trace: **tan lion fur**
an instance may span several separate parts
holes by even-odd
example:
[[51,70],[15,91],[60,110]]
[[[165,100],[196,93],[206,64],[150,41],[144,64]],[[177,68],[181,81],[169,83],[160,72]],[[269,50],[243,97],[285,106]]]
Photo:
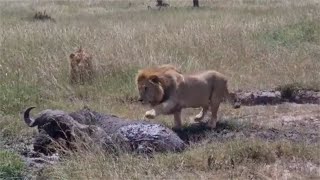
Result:
[[[230,93],[227,86],[227,78],[221,73],[211,70],[190,75],[183,75],[171,65],[158,66],[160,67],[142,69],[139,72],[136,79],[141,102],[148,103],[154,108],[146,112],[145,116],[148,118],[155,118],[155,116],[162,114],[173,114],[175,121],[175,128],[181,128],[181,110],[184,108],[195,108],[202,107],[201,112],[193,118],[196,121],[201,121],[204,117],[210,107],[211,108],[212,116],[208,123],[208,127],[215,128],[217,120],[217,114],[221,101],[227,100],[232,103],[236,100],[234,94]],[[238,105],[233,106],[236,108],[241,107]]]
[[156,67],[146,68],[138,71],[138,73],[136,77],[136,81],[139,82],[140,82],[149,78],[150,78],[150,76],[163,74],[164,73],[167,71],[168,71],[172,70],[180,73],[178,69],[172,65],[168,64],[166,64]]
[[87,82],[91,83],[93,81],[94,75],[94,69],[92,60],[92,56],[86,52],[81,48],[75,52],[70,54],[69,56],[71,69],[70,72],[70,80],[71,84],[83,84]]

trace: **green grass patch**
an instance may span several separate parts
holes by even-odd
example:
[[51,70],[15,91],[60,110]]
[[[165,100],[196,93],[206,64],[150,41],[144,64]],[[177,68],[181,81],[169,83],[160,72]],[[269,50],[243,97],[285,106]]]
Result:
[[[17,112],[15,115],[4,115],[0,114],[0,141],[7,142],[10,144],[13,142],[14,145],[16,141],[20,141],[29,140],[28,136],[29,137],[31,138],[35,129],[29,128],[21,118],[23,117]],[[0,144],[0,148],[1,150],[1,146]]]
[[135,95],[135,88],[136,90],[135,83],[135,78],[137,71],[138,73],[138,68],[131,67],[129,68],[117,69],[117,68],[109,72],[105,75],[104,76],[106,77],[100,77],[104,79],[101,79],[97,81],[99,82],[95,86],[100,90],[98,91],[103,91],[112,96],[125,97],[129,96],[131,97]]
[[35,86],[22,83],[5,83],[0,85],[0,113],[7,114],[16,114],[22,110],[28,104],[36,104],[36,105],[40,103],[41,99],[39,95],[39,90]]
[[320,23],[316,21],[310,22],[307,21],[281,27],[270,32],[268,32],[262,36],[262,41],[264,41],[271,44],[272,45],[280,45],[289,47],[292,46],[296,46],[300,44],[305,42],[312,43],[316,43],[319,39],[320,27]]
[[70,86],[72,94],[66,95],[79,100],[90,101],[94,102],[102,98],[112,97],[110,99],[117,99],[122,101],[126,101],[134,98],[137,94],[135,84],[135,76],[138,70],[137,68],[125,68],[121,69],[115,68],[116,69],[103,70],[105,71],[100,73],[96,78],[92,84],[76,85]]
[[22,174],[24,170],[25,166],[23,162],[19,156],[11,152],[5,151],[0,151],[0,179],[22,179]]

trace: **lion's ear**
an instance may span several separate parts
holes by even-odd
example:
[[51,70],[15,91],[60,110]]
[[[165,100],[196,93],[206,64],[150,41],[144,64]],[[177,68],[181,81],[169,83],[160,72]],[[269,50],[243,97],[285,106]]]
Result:
[[157,84],[160,83],[160,79],[157,75],[153,75],[149,77],[149,80],[153,83]]
[[69,58],[72,59],[74,58],[75,54],[73,53],[69,55]]
[[146,77],[142,72],[143,71],[139,70],[136,76],[136,82],[138,83],[147,78]]

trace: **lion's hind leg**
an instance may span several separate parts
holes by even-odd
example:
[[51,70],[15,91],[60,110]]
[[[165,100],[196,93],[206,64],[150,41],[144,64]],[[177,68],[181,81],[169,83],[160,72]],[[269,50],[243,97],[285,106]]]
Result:
[[208,122],[207,125],[210,128],[215,128],[216,126],[217,120],[217,116],[218,110],[220,105],[223,100],[223,91],[219,91],[219,89],[216,89],[213,93],[211,97],[210,105],[211,109],[212,116]]

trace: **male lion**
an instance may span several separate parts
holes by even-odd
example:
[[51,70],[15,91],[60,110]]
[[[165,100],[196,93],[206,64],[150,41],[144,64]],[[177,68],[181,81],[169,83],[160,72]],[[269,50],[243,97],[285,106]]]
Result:
[[92,60],[92,56],[86,52],[81,48],[80,49],[75,52],[76,53],[71,53],[69,56],[70,60],[71,70],[70,72],[71,76],[70,78],[71,84],[75,84],[78,83],[83,84],[86,82],[92,82],[94,74],[94,69]]
[[234,108],[239,108],[240,104],[237,102],[234,94],[229,92],[227,85],[227,78],[221,73],[211,70],[200,73],[189,75],[183,75],[172,66],[170,65],[163,65],[158,67],[143,69],[139,71],[136,79],[139,93],[139,100],[144,103],[148,103],[154,108],[145,113],[145,117],[152,119],[161,114],[173,114],[175,123],[174,128],[179,129],[181,128],[181,110],[184,108],[194,108],[201,107],[202,109],[200,113],[194,117],[194,121],[200,122],[204,117],[210,107],[211,108],[212,116],[207,125],[209,128],[215,128],[217,120],[217,112],[222,101],[227,100],[231,103],[233,103]]

